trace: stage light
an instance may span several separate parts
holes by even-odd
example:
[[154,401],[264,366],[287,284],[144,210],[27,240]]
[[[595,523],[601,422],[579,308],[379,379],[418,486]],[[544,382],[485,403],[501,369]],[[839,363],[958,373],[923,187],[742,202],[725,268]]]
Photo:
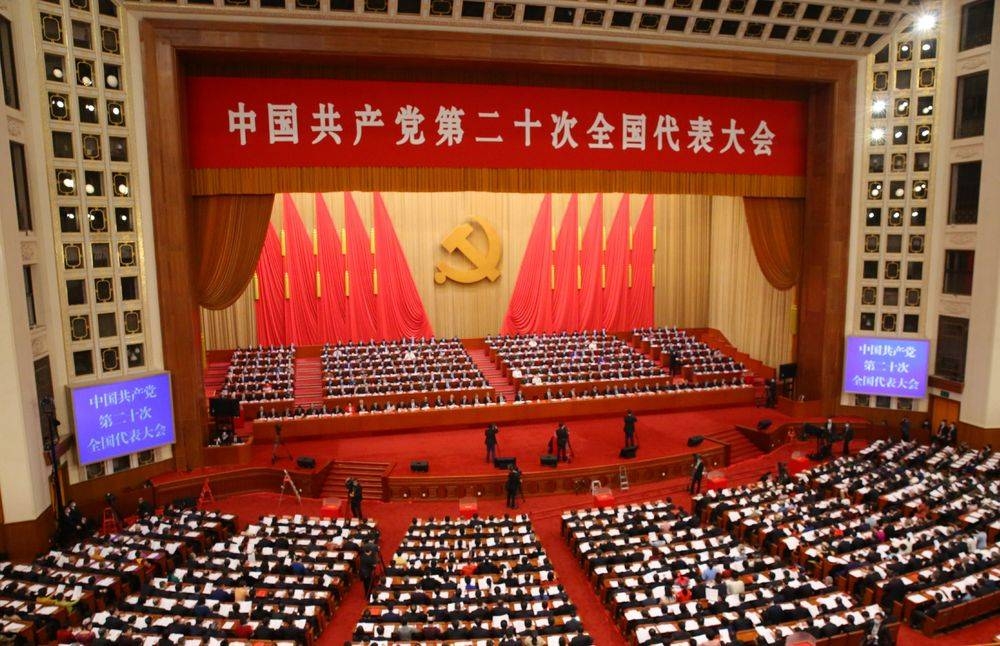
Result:
[[899,139],[903,136],[904,133],[900,130],[896,130],[894,133],[894,138]]
[[111,113],[116,116],[120,115],[120,109],[117,105],[113,105],[111,108]]
[[62,79],[63,77],[63,72],[61,68],[57,67],[56,67],[51,70],[51,75],[56,79]]
[[909,44],[903,43],[900,47],[901,53],[905,53],[909,52],[910,48]]
[[927,13],[919,16],[914,24],[917,31],[927,31],[934,28],[937,23],[937,16],[932,13]]
[[905,191],[901,186],[894,191],[894,196],[898,198],[902,198],[905,194]]
[[90,77],[85,75],[80,78],[80,80],[81,84],[87,87],[91,86],[93,82],[92,81]]
[[870,220],[874,220],[876,216],[876,213],[873,211],[869,211],[867,214],[868,219]]
[[884,115],[886,108],[886,101],[882,100],[875,100],[872,105],[872,114],[877,116],[880,115]]
[[933,104],[925,106],[922,110],[922,113],[926,115],[931,113],[933,109]]
[[65,216],[68,220],[75,220],[75,216],[76,218],[75,212],[71,211],[68,211]]
[[885,136],[885,130],[881,128],[874,128],[871,132],[871,140],[874,142],[878,142],[883,140]]
[[129,191],[128,187],[126,184],[122,183],[117,186],[118,193],[123,196],[127,196]]

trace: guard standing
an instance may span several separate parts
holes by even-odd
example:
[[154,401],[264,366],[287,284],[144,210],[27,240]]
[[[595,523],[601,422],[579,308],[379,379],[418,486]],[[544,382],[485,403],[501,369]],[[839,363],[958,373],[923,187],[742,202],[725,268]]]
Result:
[[694,456],[694,462],[692,471],[691,482],[689,490],[689,494],[700,493],[701,481],[704,474],[705,465],[700,455],[696,453]]
[[485,430],[486,462],[489,463],[496,458],[496,449],[498,444],[497,440],[497,436],[499,429],[495,423],[490,423]]
[[637,419],[633,412],[629,409],[624,417],[624,424],[625,446],[626,448],[635,446],[635,430]]
[[507,507],[511,509],[516,509],[517,505],[517,497],[521,488],[521,474],[516,465],[511,465],[508,475],[505,487],[507,496]]
[[349,478],[346,484],[351,513],[355,517],[360,519],[363,518],[361,506],[363,497],[363,489],[361,484],[357,479]]
[[561,421],[556,430],[557,459],[561,461],[568,461],[568,455],[567,451],[569,443],[569,431],[567,426]]

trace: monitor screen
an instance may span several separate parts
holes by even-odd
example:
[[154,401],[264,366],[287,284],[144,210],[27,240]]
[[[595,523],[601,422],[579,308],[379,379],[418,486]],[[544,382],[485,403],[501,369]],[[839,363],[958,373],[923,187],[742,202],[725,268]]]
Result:
[[849,393],[901,397],[919,399],[926,395],[928,371],[929,341],[924,339],[901,339],[847,336],[845,344],[844,392]]
[[175,436],[170,373],[144,374],[139,377],[70,388],[75,432],[80,464],[85,465],[173,443]]

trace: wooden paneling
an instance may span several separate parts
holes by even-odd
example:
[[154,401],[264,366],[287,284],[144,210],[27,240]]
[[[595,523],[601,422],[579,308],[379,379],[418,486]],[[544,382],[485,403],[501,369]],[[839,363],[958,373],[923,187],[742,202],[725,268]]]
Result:
[[28,562],[36,558],[48,548],[50,540],[55,532],[55,517],[52,507],[47,507],[39,517],[31,521],[12,523],[2,525],[3,551],[7,553],[7,558],[16,562]]
[[117,507],[123,515],[128,515],[135,511],[139,496],[150,500],[153,492],[143,485],[148,480],[173,469],[172,461],[168,460],[116,473],[103,477],[79,482],[69,486],[65,494],[66,500],[75,500],[85,515],[97,522],[106,504],[104,497],[106,493],[114,493],[118,499]]
[[883,409],[866,407],[838,406],[835,411],[836,415],[865,419],[872,425],[872,438],[889,438],[896,439],[900,437],[899,425],[904,417],[910,419],[911,439],[925,442],[929,440],[928,435],[921,430],[921,424],[929,417],[927,413],[915,411],[903,411],[892,409]]

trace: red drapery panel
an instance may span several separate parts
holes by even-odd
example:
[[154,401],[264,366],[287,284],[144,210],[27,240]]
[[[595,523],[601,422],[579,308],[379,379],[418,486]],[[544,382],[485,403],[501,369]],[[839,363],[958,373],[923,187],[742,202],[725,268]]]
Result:
[[257,289],[255,305],[256,324],[258,343],[265,345],[279,345],[285,343],[284,274],[280,240],[274,227],[268,225],[257,267]]
[[554,262],[555,270],[555,289],[553,293],[553,331],[573,331],[579,329],[579,297],[580,291],[578,287],[579,253],[580,236],[578,218],[578,197],[574,193],[569,200],[556,243],[556,249]]
[[285,302],[286,343],[300,345],[318,345],[321,341],[319,314],[319,305],[316,286],[317,259],[314,253],[313,239],[305,229],[291,195],[286,193],[283,197],[283,226],[285,234],[285,269],[287,274],[288,292]]
[[350,340],[350,327],[346,316],[344,275],[345,263],[341,240],[322,194],[316,193],[316,209],[318,260],[320,276],[319,302],[320,308],[319,322],[323,342],[337,342]]
[[626,316],[628,281],[627,271],[629,252],[628,248],[629,210],[629,197],[626,193],[622,198],[606,241],[605,260],[605,282],[602,327],[610,331],[627,329]]
[[272,195],[218,195],[194,197],[193,202],[193,218],[198,249],[197,257],[198,267],[196,292],[201,306],[210,309],[225,309],[234,303],[244,291],[254,272],[254,260],[258,258],[268,227],[274,199]]
[[347,308],[351,329],[351,338],[355,340],[369,340],[378,338],[377,312],[376,299],[374,291],[374,262],[369,239],[356,205],[350,193],[345,191],[345,224],[347,244]]
[[595,198],[583,238],[580,255],[580,285],[578,326],[582,330],[590,330],[599,329],[602,324],[603,302],[602,268],[603,262],[603,196],[599,193]]
[[746,219],[755,255],[762,272],[772,286],[780,290],[786,290],[796,285],[800,274],[803,231],[804,201],[799,199],[755,198],[743,197]]
[[374,199],[375,259],[378,276],[377,306],[379,330],[383,339],[392,339],[415,337],[432,337],[433,332],[401,246],[380,194],[376,191]]
[[653,326],[654,310],[653,267],[654,256],[653,223],[653,195],[647,195],[633,233],[630,255],[631,283],[628,294],[628,300],[626,329]]
[[501,334],[543,333],[551,330],[551,275],[552,259],[551,236],[551,195],[546,195],[543,199],[522,261],[501,330]]

